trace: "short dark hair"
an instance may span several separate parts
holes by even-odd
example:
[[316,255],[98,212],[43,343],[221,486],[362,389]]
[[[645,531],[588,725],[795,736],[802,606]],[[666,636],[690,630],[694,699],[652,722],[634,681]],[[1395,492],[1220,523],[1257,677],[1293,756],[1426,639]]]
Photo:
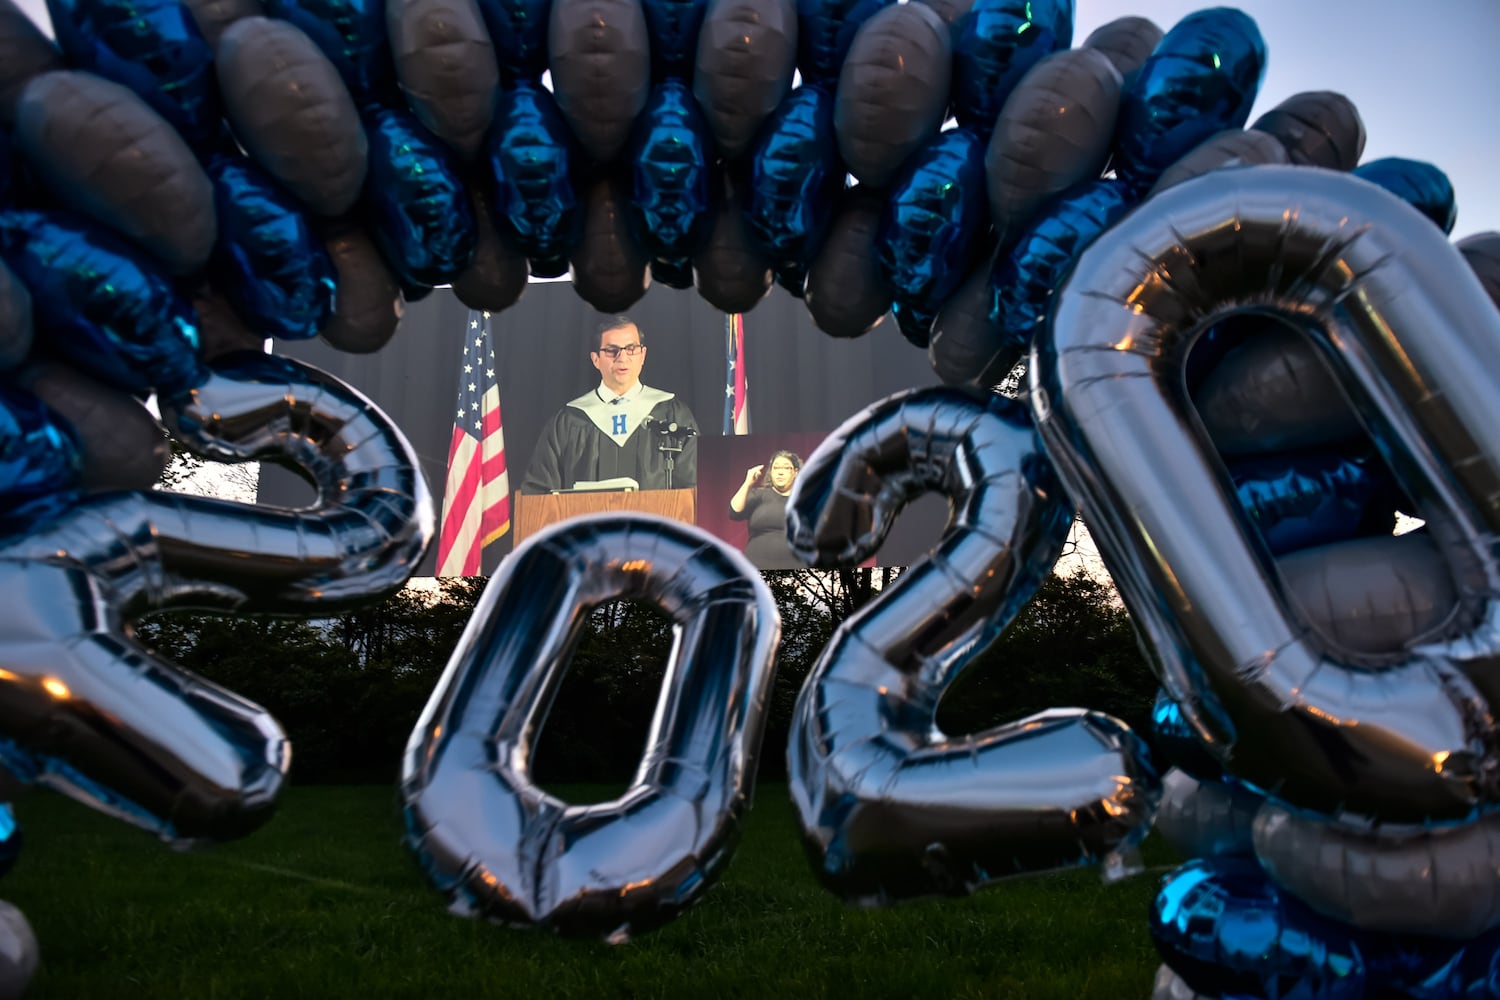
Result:
[[624,314],[615,314],[606,317],[597,324],[595,336],[595,343],[590,353],[596,353],[603,344],[603,335],[611,330],[618,329],[628,326],[636,327],[640,344],[645,344],[644,335],[639,326],[632,318]]

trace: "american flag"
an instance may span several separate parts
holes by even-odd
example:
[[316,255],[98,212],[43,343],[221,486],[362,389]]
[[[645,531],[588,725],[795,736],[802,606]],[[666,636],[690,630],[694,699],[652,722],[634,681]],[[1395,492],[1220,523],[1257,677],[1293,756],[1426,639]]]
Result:
[[438,551],[438,576],[479,576],[483,548],[504,535],[510,528],[510,502],[501,414],[493,350],[490,312],[471,311],[465,336],[460,383],[449,454]]
[[726,396],[722,434],[727,435],[743,435],[749,433],[749,423],[747,371],[745,364],[744,335],[742,314],[725,314],[726,354]]

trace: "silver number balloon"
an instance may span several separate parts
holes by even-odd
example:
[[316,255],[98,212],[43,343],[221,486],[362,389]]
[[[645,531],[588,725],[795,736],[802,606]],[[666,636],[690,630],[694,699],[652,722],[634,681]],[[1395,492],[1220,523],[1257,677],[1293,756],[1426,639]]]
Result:
[[319,488],[319,503],[306,511],[275,510],[225,501],[149,491],[102,494],[85,500],[39,530],[0,543],[0,575],[7,597],[0,609],[0,769],[18,781],[49,786],[179,843],[247,834],[269,817],[289,763],[289,747],[274,719],[257,706],[173,666],[136,641],[127,623],[150,611],[178,607],[325,615],[342,604],[373,597],[403,585],[432,537],[433,511],[414,455],[401,434],[368,400],[330,376],[291,361],[257,354],[226,358],[201,387],[163,405],[164,416],[182,442],[199,455],[224,460],[279,460],[298,466]]
[[877,550],[896,514],[908,500],[934,489],[950,497],[955,514],[941,543],[878,598],[840,626],[804,685],[794,713],[788,763],[793,797],[820,880],[846,900],[872,904],[920,895],[965,893],[1003,876],[1089,862],[1118,860],[1149,828],[1159,788],[1142,746],[1124,724],[1106,715],[1075,709],[1053,710],[971,736],[949,737],[935,730],[934,717],[944,690],[1023,606],[1055,563],[1073,513],[1020,403],[952,388],[901,393],[865,410],[824,441],[800,472],[788,510],[789,541],[801,559],[816,565],[856,564]]
[[[697,528],[645,514],[623,514],[561,523],[533,537],[509,556],[488,586],[409,742],[401,780],[410,844],[432,881],[449,896],[457,910],[502,921],[618,940],[669,921],[703,894],[728,863],[751,792],[780,632],[779,613],[764,582],[744,557]],[[568,805],[537,788],[529,778],[531,752],[590,609],[617,597],[653,603],[674,619],[676,636],[644,756],[631,786],[619,799],[595,805]]]
[[[1493,544],[1500,521],[1500,404],[1490,362],[1500,350],[1500,318],[1458,253],[1424,217],[1382,190],[1345,175],[1291,167],[1256,166],[1188,181],[1152,199],[1088,248],[1059,294],[1046,335],[1032,348],[1032,404],[1041,432],[1133,616],[1154,646],[1167,687],[1197,731],[1242,779],[1294,806],[1398,821],[1463,817],[1498,797],[1492,705],[1500,645],[1500,555]],[[1389,658],[1361,656],[1323,641],[1300,617],[1195,419],[1182,379],[1183,361],[1196,335],[1227,314],[1252,310],[1279,314],[1311,337],[1336,371],[1387,462],[1416,503],[1454,576],[1467,615],[1442,638]]]

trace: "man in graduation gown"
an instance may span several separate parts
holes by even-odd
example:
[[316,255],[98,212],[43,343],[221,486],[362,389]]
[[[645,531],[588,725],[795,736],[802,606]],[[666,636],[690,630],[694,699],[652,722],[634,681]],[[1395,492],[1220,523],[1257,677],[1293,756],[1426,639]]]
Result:
[[698,424],[687,406],[670,393],[640,383],[646,352],[641,331],[630,318],[616,315],[602,324],[590,359],[602,378],[599,385],[565,405],[545,427],[522,484],[522,493],[534,494],[572,488],[578,483],[628,477],[636,480],[642,490],[695,487]]

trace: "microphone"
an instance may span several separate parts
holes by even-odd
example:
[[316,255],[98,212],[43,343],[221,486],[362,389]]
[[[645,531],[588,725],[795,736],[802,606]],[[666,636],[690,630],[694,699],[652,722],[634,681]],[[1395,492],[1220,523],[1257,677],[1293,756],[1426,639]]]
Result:
[[664,436],[688,437],[700,435],[695,427],[679,425],[676,421],[664,421],[648,415],[642,419],[643,426],[658,428],[658,433]]

